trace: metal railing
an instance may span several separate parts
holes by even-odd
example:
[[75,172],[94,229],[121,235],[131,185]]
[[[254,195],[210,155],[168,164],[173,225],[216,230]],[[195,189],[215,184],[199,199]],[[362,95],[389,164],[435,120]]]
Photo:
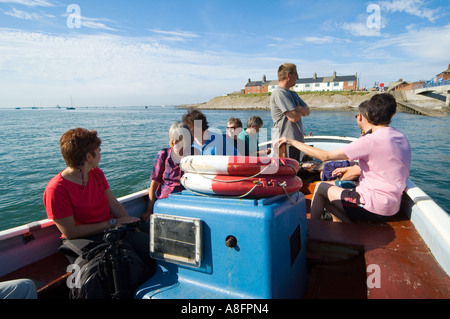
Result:
[[413,87],[414,90],[417,89],[425,88],[436,87],[447,85],[450,85],[450,79],[448,80],[438,82],[434,81],[427,81],[427,82],[415,85]]

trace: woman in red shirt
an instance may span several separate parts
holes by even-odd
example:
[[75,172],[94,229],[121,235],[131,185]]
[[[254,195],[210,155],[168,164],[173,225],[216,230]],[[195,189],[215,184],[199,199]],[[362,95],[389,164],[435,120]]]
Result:
[[[140,218],[129,216],[125,209],[118,201],[112,192],[102,170],[98,167],[101,157],[100,150],[101,140],[97,136],[97,131],[78,128],[64,133],[60,140],[61,152],[67,166],[64,170],[50,180],[44,193],[44,203],[48,218],[53,220],[62,234],[65,242],[69,239],[71,243],[79,248],[90,241],[98,241],[103,239],[104,231],[111,227],[137,222]],[[150,258],[149,239],[148,230],[143,231],[128,231],[122,240],[130,245],[147,266],[150,274],[155,270],[155,261]],[[74,260],[73,256],[65,254],[69,260]]]
[[67,165],[65,169],[50,180],[44,193],[44,203],[48,217],[53,220],[66,239],[86,238],[101,233],[109,227],[139,221],[139,218],[129,216],[125,209],[117,200],[113,194],[103,173],[98,167],[101,157],[100,150],[101,140],[97,136],[97,132],[80,128],[67,131],[60,139],[61,152]]

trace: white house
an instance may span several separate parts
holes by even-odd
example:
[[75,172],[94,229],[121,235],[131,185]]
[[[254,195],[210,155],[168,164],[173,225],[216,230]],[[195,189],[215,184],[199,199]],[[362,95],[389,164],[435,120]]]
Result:
[[[293,88],[294,91],[299,92],[322,91],[339,91],[356,90],[358,84],[358,80],[357,73],[355,75],[337,76],[335,71],[332,76],[326,77],[317,77],[317,73],[311,78],[306,78],[298,79],[295,86]],[[277,81],[271,81],[269,87],[269,92],[273,91],[277,84]]]

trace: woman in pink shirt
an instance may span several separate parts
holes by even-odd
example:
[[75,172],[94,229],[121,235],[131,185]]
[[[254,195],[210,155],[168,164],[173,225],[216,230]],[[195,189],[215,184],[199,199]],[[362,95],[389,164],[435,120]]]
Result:
[[354,189],[345,189],[337,186],[332,182],[320,182],[316,187],[311,206],[311,219],[321,219],[324,209],[332,213],[334,221],[354,222],[359,221],[385,222],[399,211],[402,194],[406,187],[406,180],[408,179],[411,161],[411,152],[409,143],[405,135],[388,126],[396,111],[396,100],[389,94],[377,94],[370,100],[365,113],[357,115],[358,125],[364,131],[372,130],[372,134],[365,135],[352,143],[338,149],[327,151],[315,148],[291,139],[281,138],[279,142],[293,146],[308,155],[324,161],[339,160],[358,160],[361,173],[358,186]]

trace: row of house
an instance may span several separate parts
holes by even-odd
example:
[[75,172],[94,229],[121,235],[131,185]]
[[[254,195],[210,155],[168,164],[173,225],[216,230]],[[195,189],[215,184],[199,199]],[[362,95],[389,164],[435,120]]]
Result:
[[448,68],[448,69],[440,73],[434,78],[428,82],[424,81],[418,81],[414,82],[404,81],[403,79],[399,79],[399,80],[394,82],[390,82],[389,86],[389,90],[392,91],[404,91],[411,90],[415,89],[424,85],[433,85],[433,82],[437,84],[446,81],[450,80],[450,65],[449,63]]
[[[358,74],[352,75],[338,76],[335,70],[332,76],[322,77],[318,77],[316,72],[312,78],[302,78],[297,80],[296,84],[293,88],[294,91],[299,92],[322,91],[341,91],[356,90],[358,86]],[[261,81],[252,81],[249,79],[245,87],[245,94],[258,93],[268,93],[273,91],[278,84],[278,81],[267,81],[265,74]]]

